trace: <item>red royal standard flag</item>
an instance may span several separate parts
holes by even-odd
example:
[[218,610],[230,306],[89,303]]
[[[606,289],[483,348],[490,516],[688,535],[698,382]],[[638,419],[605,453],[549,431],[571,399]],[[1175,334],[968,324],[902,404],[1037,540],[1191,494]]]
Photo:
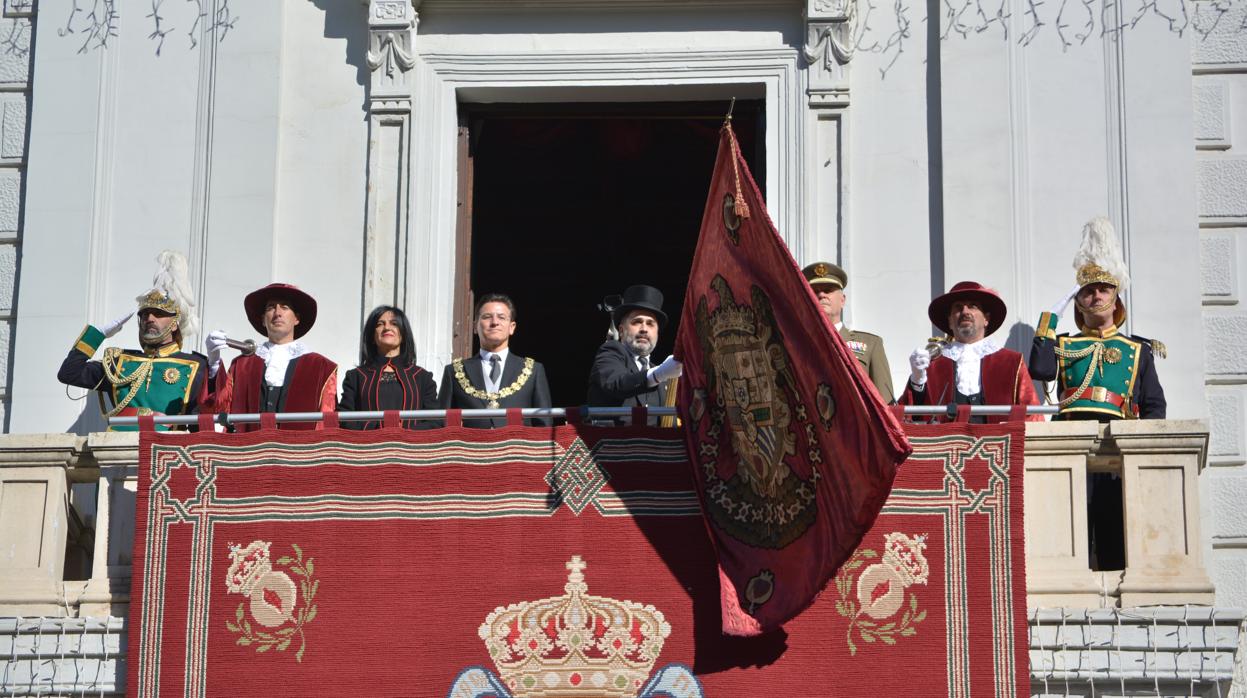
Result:
[[871,527],[890,492],[897,468],[912,450],[898,420],[884,404],[853,355],[822,314],[812,292],[770,218],[729,125],[721,129],[718,153],[686,294],[675,350],[685,367],[678,387],[686,441],[706,521],[718,556],[724,633],[748,636],[775,629],[810,605]]

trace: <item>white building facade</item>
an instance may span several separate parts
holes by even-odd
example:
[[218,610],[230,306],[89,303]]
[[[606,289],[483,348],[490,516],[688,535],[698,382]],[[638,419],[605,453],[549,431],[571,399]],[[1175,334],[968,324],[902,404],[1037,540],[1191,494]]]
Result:
[[[149,284],[156,252],[171,247],[189,255],[203,327],[251,337],[241,297],[272,280],[293,283],[315,294],[321,310],[307,341],[345,367],[354,366],[363,316],[380,302],[401,305],[413,319],[421,364],[435,372],[470,345],[470,294],[494,290],[489,277],[513,249],[530,248],[514,276],[542,290],[520,304],[518,342],[528,313],[571,312],[565,296],[582,296],[586,314],[607,289],[574,285],[582,272],[626,278],[687,265],[643,213],[660,210],[662,162],[637,165],[642,175],[588,200],[558,179],[560,138],[600,135],[581,146],[611,170],[628,171],[631,154],[610,144],[671,142],[659,122],[698,122],[711,132],[736,97],[771,216],[799,263],[832,260],[849,270],[847,321],[884,337],[896,387],[908,379],[907,355],[930,335],[926,303],[957,281],[971,279],[999,289],[1009,306],[1008,345],[1026,354],[1037,316],[1069,291],[1081,225],[1094,215],[1109,215],[1120,234],[1133,279],[1128,298],[1130,331],[1164,341],[1169,355],[1158,367],[1174,420],[1209,420],[1212,437],[1199,483],[1199,544],[1219,609],[1247,608],[1247,313],[1240,305],[1247,251],[1247,2],[1215,2],[1036,5],[1030,2],[890,4],[853,0],[233,0],[155,4],[123,0],[82,8],[7,0],[3,22],[26,26],[26,51],[0,54],[0,368],[8,433],[95,433],[103,427],[93,400],[56,382],[57,367],[86,322],[100,324],[130,309]],[[507,194],[522,144],[498,142],[497,133],[547,138],[550,163],[529,152],[527,165],[552,188],[515,206]],[[653,256],[583,255],[622,227],[636,230],[635,248],[661,250]],[[688,183],[694,237],[712,161],[689,164],[671,155],[673,171],[705,171],[706,181]],[[552,233],[539,219],[566,221],[584,210],[579,236]],[[575,339],[545,333],[529,345],[553,351]],[[588,364],[562,366],[534,352],[551,371],[587,375]],[[580,170],[580,180],[606,178],[605,171]],[[605,124],[550,132],[573,121]],[[938,24],[925,22],[929,6],[944,14]]]

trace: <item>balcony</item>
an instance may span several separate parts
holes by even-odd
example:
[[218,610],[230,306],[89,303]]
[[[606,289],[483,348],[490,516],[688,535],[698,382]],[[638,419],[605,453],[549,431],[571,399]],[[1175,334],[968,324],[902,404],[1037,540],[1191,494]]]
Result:
[[[1215,695],[1229,690],[1243,612],[1214,606],[1214,588],[1205,569],[1197,480],[1207,460],[1208,428],[1201,420],[1152,421],[1027,423],[1025,505],[1032,688],[1035,695],[1079,695],[1126,689],[1186,695]],[[124,619],[128,609],[139,435],[127,433],[0,435],[0,657],[7,657],[0,678],[0,693],[118,692],[124,682]],[[1121,546],[1125,569],[1093,569],[1088,540],[1088,473],[1111,473],[1120,477],[1123,539],[1100,544]]]

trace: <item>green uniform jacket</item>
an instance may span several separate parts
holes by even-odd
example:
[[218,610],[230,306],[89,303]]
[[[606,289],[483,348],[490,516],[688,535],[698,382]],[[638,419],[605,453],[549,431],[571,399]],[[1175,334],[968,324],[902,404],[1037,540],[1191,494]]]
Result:
[[889,365],[881,337],[870,333],[850,329],[842,323],[838,332],[854,354],[887,405],[895,402]]
[[1029,362],[1030,375],[1037,380],[1057,381],[1057,403],[1065,402],[1059,415],[1063,418],[1127,419],[1131,418],[1162,419],[1166,416],[1166,400],[1156,372],[1152,340],[1132,335],[1122,335],[1114,327],[1100,335],[1093,332],[1084,332],[1078,335],[1055,334],[1058,317],[1045,311],[1038,322]]
[[[111,370],[124,380],[139,371],[149,372],[145,380],[121,386],[110,383],[102,361],[91,360],[105,338],[101,331],[89,324],[71,348],[58,373],[59,382],[101,392],[108,395],[113,406],[128,400],[126,415],[144,415],[157,414],[174,415],[194,413],[205,389],[207,370],[206,358],[202,354],[183,352],[178,344],[170,344],[151,353],[126,349],[112,359]],[[110,427],[109,431],[134,431],[137,427]],[[157,430],[167,430],[168,426],[158,425]],[[132,390],[137,391],[133,397],[128,396]]]

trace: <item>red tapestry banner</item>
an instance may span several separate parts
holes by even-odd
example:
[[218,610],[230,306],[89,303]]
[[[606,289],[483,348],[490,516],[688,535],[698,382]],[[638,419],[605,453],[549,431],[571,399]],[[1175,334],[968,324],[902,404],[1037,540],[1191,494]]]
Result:
[[813,606],[780,630],[745,639],[720,633],[719,577],[682,438],[676,429],[594,427],[284,432],[269,429],[239,435],[142,433],[126,687],[130,696],[444,696],[448,698],[784,696],[1019,696],[1028,692],[1022,528],[1022,426],[960,424],[909,428],[914,449],[876,523]]
[[696,466],[695,479],[718,556],[723,589],[722,610],[724,633],[748,636],[779,627],[810,605],[869,530],[891,487],[896,468],[911,450],[903,431],[838,333],[829,325],[799,269],[766,213],[765,205],[738,147],[729,123],[724,125],[688,286],[675,351],[684,366],[679,398],[689,452]]

